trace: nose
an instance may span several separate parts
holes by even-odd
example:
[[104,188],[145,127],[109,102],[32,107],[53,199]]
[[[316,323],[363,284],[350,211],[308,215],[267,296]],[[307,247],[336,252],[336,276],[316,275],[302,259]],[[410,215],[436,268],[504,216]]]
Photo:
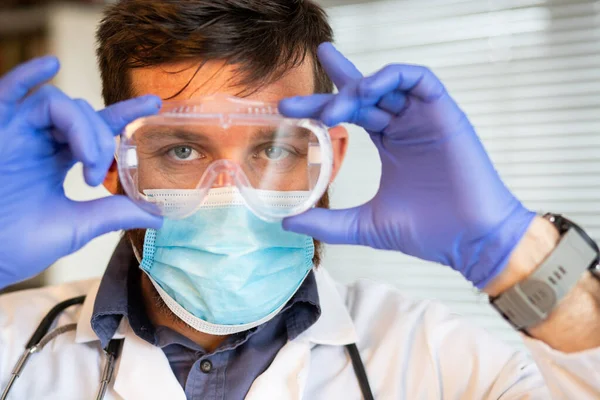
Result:
[[220,160],[214,163],[209,174],[208,180],[209,178],[211,183],[211,188],[215,188],[228,187],[235,186],[236,177],[238,173],[239,167],[236,163],[227,159],[223,159],[225,160]]
[[234,186],[234,177],[235,173],[234,171],[226,170],[227,171],[222,171],[218,173],[218,174],[214,180],[212,186],[214,188],[229,187]]

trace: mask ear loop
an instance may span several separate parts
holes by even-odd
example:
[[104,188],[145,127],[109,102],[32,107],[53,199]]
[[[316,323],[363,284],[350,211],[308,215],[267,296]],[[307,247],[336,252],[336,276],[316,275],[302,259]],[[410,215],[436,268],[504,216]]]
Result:
[[137,248],[134,244],[130,237],[129,240],[131,246],[133,250],[134,255],[139,265],[141,265],[142,261],[142,258]]

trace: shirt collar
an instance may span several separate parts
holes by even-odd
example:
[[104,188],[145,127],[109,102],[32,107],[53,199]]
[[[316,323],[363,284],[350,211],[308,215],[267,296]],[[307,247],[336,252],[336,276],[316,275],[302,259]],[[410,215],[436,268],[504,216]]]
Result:
[[314,272],[310,272],[307,276],[302,284],[294,296],[282,310],[281,313],[285,321],[289,341],[293,340],[310,327],[315,324],[321,315],[321,310],[316,280],[315,279]]
[[141,338],[148,342],[154,344],[154,334],[155,330],[147,315],[142,301],[140,279],[141,273],[130,242],[127,238],[123,237],[117,246],[109,262],[101,281],[93,308],[91,319],[91,325],[101,342],[103,347],[106,346],[117,330],[123,317],[127,317],[129,323],[133,331]]

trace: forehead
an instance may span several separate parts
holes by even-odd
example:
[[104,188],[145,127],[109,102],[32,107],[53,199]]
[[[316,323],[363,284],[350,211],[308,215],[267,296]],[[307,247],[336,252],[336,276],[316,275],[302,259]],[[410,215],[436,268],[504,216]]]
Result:
[[263,86],[255,91],[253,87],[246,87],[239,84],[240,78],[235,65],[229,65],[221,61],[206,61],[199,69],[200,61],[165,64],[157,66],[135,69],[130,72],[133,92],[134,96],[153,94],[165,99],[178,100],[187,100],[218,93],[236,96],[244,92],[251,93],[244,97],[254,100],[269,102],[276,102],[286,97],[308,95],[314,92],[314,79],[312,63],[307,56],[306,61],[297,67],[290,70],[277,81]]

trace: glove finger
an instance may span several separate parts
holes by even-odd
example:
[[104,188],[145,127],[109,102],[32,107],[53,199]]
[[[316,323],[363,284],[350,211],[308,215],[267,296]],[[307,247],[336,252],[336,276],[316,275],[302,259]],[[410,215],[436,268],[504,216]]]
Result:
[[359,109],[355,119],[354,123],[362,127],[366,130],[370,132],[382,132],[388,127],[392,120],[393,116],[389,113],[378,108],[374,106]]
[[396,90],[383,96],[379,102],[377,103],[377,107],[388,112],[389,113],[396,116],[403,112],[408,103],[407,104],[407,99],[406,94],[400,91]]
[[34,129],[43,130],[50,129],[56,142],[68,145],[76,161],[80,161],[86,166],[94,166],[98,160],[99,155],[97,139],[94,130],[85,114],[80,108],[77,103],[58,89],[52,86],[45,86],[26,99],[24,105],[31,106],[30,112],[27,116],[27,120]]
[[146,228],[159,229],[162,225],[163,218],[148,213],[140,208],[128,198],[124,196],[110,196],[105,198],[84,202],[73,202],[76,209],[76,218],[77,224],[75,228],[74,247],[73,251],[78,249],[93,239],[109,232],[121,230],[138,229],[148,229]]
[[[314,95],[303,97],[295,97],[282,100],[279,105],[279,109],[282,114],[288,117],[295,118],[309,118],[320,119],[324,109],[335,99],[337,95]],[[375,107],[367,107],[367,109],[358,109],[354,122],[368,130],[379,131],[383,130],[388,125],[391,120],[391,116],[387,113]]]
[[60,66],[58,60],[54,57],[48,56],[35,59],[20,65],[11,71],[7,73],[4,77],[0,78],[0,102],[7,103],[15,103],[21,101],[31,90],[53,78],[58,72]]
[[314,208],[302,214],[284,219],[282,225],[285,230],[290,231],[309,236],[326,243],[335,244],[349,244],[353,245],[360,244],[358,235],[360,231],[359,228],[361,207],[351,208],[353,209],[341,210],[332,210],[320,208]]
[[357,94],[357,84],[349,84],[342,88],[323,109],[320,118],[327,126],[335,126],[343,122],[347,122],[354,123],[362,104]]
[[96,138],[97,149],[99,154],[96,164],[92,166],[86,166],[84,169],[84,176],[88,185],[95,186],[101,184],[114,158],[115,146],[115,142],[112,131],[106,123],[92,107],[89,103],[83,100],[75,100],[79,107],[86,116],[90,126],[94,131]]
[[127,125],[137,119],[143,117],[156,114],[160,108],[162,103],[161,99],[153,94],[132,99],[117,103],[106,108],[98,113],[102,119],[106,122],[112,131],[113,135],[119,135]]
[[315,94],[317,95],[305,96],[298,96],[281,100],[279,104],[279,111],[284,115],[291,118],[309,118],[318,119],[320,116],[325,106],[336,96],[332,94]]
[[334,126],[344,122],[353,123],[362,127],[369,131],[379,132],[385,129],[389,124],[392,118],[392,115],[374,106],[364,106],[356,94],[357,85],[351,84],[343,88],[324,108],[320,118],[323,122],[329,126]]
[[445,92],[445,88],[439,79],[428,69],[424,67],[411,65],[396,64],[387,66],[373,75],[364,79],[360,82],[358,90],[362,99],[365,103],[369,103],[375,99],[379,99],[389,93],[398,90],[412,95],[424,101],[433,101],[441,97]]
[[336,49],[332,43],[326,42],[318,46],[317,54],[319,61],[329,77],[340,90],[349,83],[361,79],[363,76],[361,72],[356,68],[354,64],[347,59],[343,54]]

